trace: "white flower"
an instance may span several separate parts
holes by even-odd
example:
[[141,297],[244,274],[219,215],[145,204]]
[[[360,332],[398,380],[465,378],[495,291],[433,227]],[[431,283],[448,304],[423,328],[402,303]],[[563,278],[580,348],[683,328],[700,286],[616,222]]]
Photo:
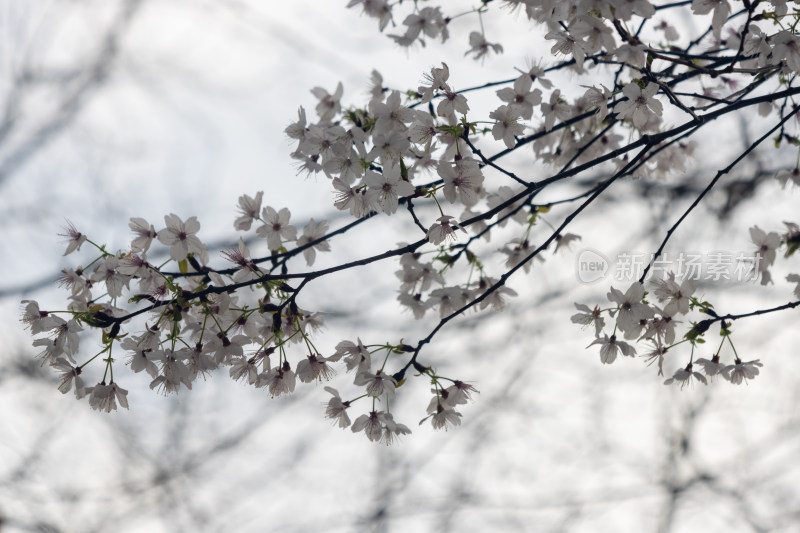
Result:
[[46,311],[40,311],[38,302],[30,300],[24,300],[20,303],[26,304],[21,321],[25,323],[26,327],[30,327],[33,335],[56,328],[64,322],[61,318],[51,315]]
[[342,401],[338,391],[330,387],[327,386],[323,389],[333,396],[328,402],[326,408],[326,417],[331,419],[337,422],[340,428],[345,428],[351,425],[351,421],[346,411],[350,406],[350,402]]
[[427,85],[418,86],[418,91],[422,96],[421,101],[424,103],[430,102],[433,98],[437,90],[447,91],[451,90],[447,82],[449,78],[449,68],[446,63],[442,63],[442,68],[432,68],[430,72],[423,75]]
[[677,41],[680,37],[677,29],[666,20],[660,20],[653,29],[659,30],[664,32],[664,35],[667,41]]
[[189,376],[189,370],[182,360],[185,355],[168,349],[154,351],[151,353],[150,358],[161,362],[161,374],[156,377],[149,385],[151,390],[158,388],[161,393],[168,394],[174,392],[179,392],[181,383],[189,389],[193,388]]
[[595,87],[587,87],[587,89],[583,96],[585,102],[588,109],[596,108],[597,110],[596,116],[599,121],[603,121],[608,114],[608,109],[607,105],[611,92],[603,85],[601,85],[602,90]]
[[120,261],[116,256],[109,256],[95,268],[91,277],[92,281],[96,282],[100,281],[105,282],[108,295],[113,298],[121,296],[123,287],[129,288],[130,277],[117,271]]
[[800,39],[795,35],[787,30],[783,30],[771,38],[770,42],[773,46],[772,55],[773,60],[778,61],[784,59],[791,70],[796,73],[800,72]]
[[249,384],[254,385],[258,379],[258,369],[255,357],[249,357],[242,356],[233,359],[232,364],[229,370],[229,375],[233,380],[238,381],[246,377]]
[[531,64],[526,74],[533,82],[538,82],[543,88],[548,89],[552,89],[552,82],[544,77],[545,75],[545,71],[543,67],[539,64]]
[[412,195],[415,190],[414,185],[402,179],[400,165],[385,165],[382,173],[367,171],[364,181],[369,188],[368,194],[372,196],[380,209],[387,214],[391,214],[395,213],[398,207],[398,198]]
[[[495,310],[500,310],[504,308],[505,304],[504,296],[517,296],[517,292],[505,285],[501,285],[493,290],[490,294],[480,302],[479,307],[482,310],[490,306]],[[499,281],[491,277],[482,277],[478,283],[477,291],[483,294],[495,285]]]
[[800,275],[798,274],[788,274],[786,280],[792,283],[797,283],[797,284],[794,290],[794,293],[797,298],[800,298]]
[[639,15],[641,17],[646,19],[652,17],[655,12],[655,7],[646,0],[612,0],[611,3],[614,7],[615,11],[614,12],[616,17],[622,20],[630,20],[633,14]]
[[674,383],[679,384],[681,388],[689,384],[693,378],[707,385],[707,380],[701,373],[694,371],[692,363],[689,363],[685,368],[677,370],[672,377],[664,381],[665,386]]
[[[303,229],[303,233],[296,243],[298,248],[305,246],[325,236],[329,228],[328,223],[324,221],[316,222],[312,217]],[[325,252],[330,251],[330,246],[327,240],[323,240],[305,248],[303,251],[303,255],[306,261],[309,266],[313,265],[316,255],[316,250]]]
[[436,246],[448,239],[456,240],[455,230],[458,229],[465,233],[467,232],[457,223],[453,217],[447,215],[443,215],[436,220],[438,221],[430,227],[427,233],[427,240]]
[[360,386],[365,386],[367,395],[378,398],[385,394],[391,400],[395,395],[396,381],[392,376],[385,374],[379,369],[375,374],[363,371],[357,374],[353,384]]
[[463,292],[460,287],[445,287],[431,291],[429,299],[427,303],[430,308],[439,305],[440,318],[442,318],[458,310],[466,304],[466,300]]
[[301,382],[308,383],[317,380],[321,381],[323,380],[327,381],[336,373],[334,369],[328,365],[326,359],[318,354],[309,354],[306,359],[300,361],[297,365],[296,373]]
[[466,97],[462,94],[457,93],[448,88],[445,92],[436,109],[438,116],[446,118],[453,124],[456,120],[456,111],[464,115],[466,115],[470,109]]
[[473,53],[473,59],[478,59],[482,58],[488,54],[490,50],[497,54],[503,53],[503,48],[500,44],[490,43],[486,40],[483,34],[479,32],[472,31],[469,36],[470,49],[464,54],[466,55]]
[[556,253],[560,250],[569,250],[572,243],[583,239],[579,236],[571,233],[567,233],[563,235],[559,234],[556,237],[556,247],[553,253]]
[[402,268],[394,273],[402,282],[400,290],[404,292],[410,292],[416,290],[424,291],[428,290],[433,282],[444,285],[444,279],[431,262],[422,263],[418,261],[419,255],[409,253],[403,255],[400,261]]
[[68,288],[74,297],[87,289],[87,281],[83,276],[83,271],[81,267],[77,267],[77,269],[70,268],[62,269],[61,271],[63,275],[58,278],[57,282],[60,286]]
[[170,254],[172,259],[176,261],[181,261],[185,259],[189,253],[201,255],[205,252],[205,247],[196,235],[200,228],[200,224],[194,216],[190,217],[184,223],[176,214],[172,214],[164,216],[165,222],[167,227],[159,231],[157,236],[159,241],[163,244],[170,246]]
[[[78,352],[79,344],[78,332],[83,330],[74,318],[66,322],[59,318],[60,322],[58,326],[52,330],[56,333],[54,341],[55,346],[60,349],[69,356],[73,355]],[[70,356],[70,361],[74,362]]]
[[365,157],[365,160],[373,161],[379,158],[384,162],[394,162],[398,161],[410,146],[410,142],[405,132],[394,130],[385,134],[376,134],[372,136],[373,147]]
[[502,105],[490,113],[489,117],[497,121],[492,129],[492,135],[497,140],[503,140],[507,148],[512,149],[516,144],[516,136],[521,136],[524,132],[524,126],[517,121],[520,117],[519,110],[511,107],[510,105]]
[[400,304],[411,310],[415,319],[419,320],[424,316],[428,308],[427,303],[422,301],[422,297],[421,293],[412,294],[407,292],[401,292],[397,298]]
[[512,88],[505,88],[497,91],[498,97],[509,105],[515,113],[527,120],[532,119],[533,107],[541,104],[542,98],[541,90],[537,89],[531,90],[533,81],[530,75],[526,73],[516,79]]
[[340,100],[343,93],[343,85],[339,82],[334,93],[330,94],[324,89],[320,87],[314,87],[311,91],[314,96],[320,100],[316,107],[316,111],[321,121],[328,121],[341,111]]
[[775,232],[766,233],[755,225],[749,229],[752,242],[757,246],[758,261],[756,267],[759,272],[764,272],[773,264],[776,258],[776,249],[780,246],[781,242],[780,235]]
[[89,403],[92,408],[97,410],[101,410],[109,413],[117,408],[116,402],[118,401],[121,406],[128,409],[127,394],[128,391],[120,387],[113,381],[107,385],[103,382],[91,388]]
[[131,243],[131,252],[146,252],[149,248],[153,240],[157,234],[153,225],[149,224],[144,218],[135,217],[130,219],[129,226],[133,233],[137,236]]
[[625,294],[613,287],[607,295],[607,297],[610,301],[616,303],[619,307],[616,324],[619,329],[624,333],[625,338],[629,340],[635,338],[640,334],[642,329],[646,324],[646,320],[652,318],[654,314],[653,310],[648,305],[641,303],[644,296],[644,287],[642,283],[634,282],[629,288]]
[[[38,338],[31,344],[35,347],[43,346],[44,347],[43,351],[37,354],[37,358],[42,359],[44,364],[46,362],[52,365],[59,359],[61,355],[65,353],[63,347],[55,342],[55,340],[47,338]],[[68,354],[67,355],[71,363],[75,363],[74,359]]]
[[758,368],[764,366],[760,362],[760,360],[756,360],[747,362],[743,362],[737,357],[735,360],[735,364],[727,366],[722,372],[728,375],[732,384],[739,384],[753,378],[760,373]]
[[632,45],[627,43],[620,46],[614,53],[618,61],[626,63],[639,68],[643,68],[645,64],[645,55],[643,45]]
[[443,398],[446,397],[448,405],[457,405],[466,404],[472,400],[471,394],[480,392],[475,387],[467,383],[458,380],[454,380],[453,384],[440,392]]
[[595,308],[591,309],[585,304],[574,303],[577,310],[582,312],[576,314],[571,317],[571,322],[577,324],[583,325],[585,327],[594,324],[595,328],[595,336],[598,338],[605,324],[605,320],[601,315],[601,311],[599,306],[595,306]]
[[375,118],[376,122],[372,131],[373,135],[387,134],[395,130],[405,131],[405,123],[409,123],[413,121],[415,115],[414,111],[401,104],[401,97],[399,91],[392,91],[385,103],[374,100],[370,101],[369,106],[370,115]]
[[355,433],[363,430],[370,441],[376,442],[381,439],[383,427],[382,421],[384,412],[372,411],[368,414],[360,415],[355,421],[351,427],[351,431]]
[[719,362],[720,356],[717,354],[712,356],[711,360],[704,358],[695,359],[694,363],[701,366],[705,375],[711,378],[716,375],[720,375],[727,380],[731,379],[726,370],[726,366]]
[[437,167],[437,172],[444,182],[443,192],[446,199],[451,203],[455,203],[458,198],[467,207],[475,205],[483,194],[482,184],[485,179],[476,160],[468,159],[460,159],[454,164],[444,161],[440,161]]
[[239,204],[238,208],[242,214],[235,220],[234,225],[235,229],[242,231],[250,230],[253,220],[260,218],[258,217],[261,210],[261,206],[263,195],[263,191],[258,191],[255,198],[245,195],[240,196],[238,200]]
[[555,40],[556,42],[551,49],[552,54],[572,55],[578,68],[582,70],[583,65],[586,53],[585,43],[572,35],[568,31],[558,30],[553,30],[546,34],[545,38],[549,40]]
[[352,188],[345,182],[337,177],[332,180],[333,187],[336,191],[336,198],[333,205],[340,210],[349,210],[354,217],[361,218],[367,215],[371,211],[366,200],[365,191]]
[[586,53],[593,54],[604,48],[607,52],[612,52],[617,48],[611,27],[607,26],[603,20],[594,16],[580,15],[575,21],[570,24],[569,29],[573,36],[583,43]]
[[775,177],[781,184],[784,188],[788,182],[791,181],[796,185],[800,186],[800,168],[794,166],[793,170],[785,169],[778,172]]
[[407,28],[405,35],[406,38],[414,40],[422,33],[432,38],[438,36],[441,30],[446,29],[446,24],[439,7],[425,7],[417,13],[408,14],[403,23]]
[[74,381],[76,397],[81,399],[86,393],[85,386],[80,376],[82,371],[80,366],[74,366],[66,360],[62,358],[58,358],[52,363],[52,367],[61,373],[58,389],[62,394],[68,393],[72,388]]
[[257,278],[260,274],[258,267],[250,257],[250,251],[241,237],[237,247],[222,251],[221,254],[229,261],[237,265],[240,268],[234,273],[233,280],[237,283]]
[[151,265],[147,262],[145,254],[140,255],[131,252],[131,254],[121,257],[116,268],[117,272],[129,278],[136,277],[140,279],[140,284],[142,278],[146,278],[152,274]]
[[654,287],[654,293],[659,302],[668,302],[663,311],[671,316],[678,314],[687,314],[689,311],[689,306],[691,301],[691,297],[695,290],[695,285],[693,281],[688,279],[683,281],[679,286],[675,279],[675,274],[671,271],[666,279],[653,279],[649,281]]
[[[186,366],[190,372],[188,378],[191,382],[197,379],[198,374],[204,377],[210,372],[217,368],[218,364],[208,352],[210,351],[209,347],[211,344],[210,342],[206,345],[199,343],[195,344],[194,348],[185,348],[181,350],[185,355],[185,357],[188,362]],[[228,357],[225,364],[230,363],[230,357]],[[219,357],[219,352],[216,356]]]
[[260,375],[255,386],[260,387],[267,387],[272,397],[279,396],[293,392],[296,384],[296,375],[292,370],[288,361],[285,361],[281,367],[276,367]]
[[712,27],[715,37],[720,38],[722,26],[723,26],[731,12],[731,7],[727,0],[692,0],[691,8],[694,14],[707,14],[713,10],[712,23]]
[[391,413],[384,413],[382,417],[384,424],[381,440],[388,446],[394,442],[398,436],[403,435],[410,434],[411,432],[409,428],[403,424],[395,422]]
[[541,103],[540,108],[545,120],[545,131],[549,131],[554,125],[556,119],[564,120],[570,117],[572,110],[571,106],[562,101],[560,97],[561,92],[558,88],[551,93],[549,101]]
[[649,82],[643,91],[636,82],[631,82],[623,88],[623,93],[628,99],[617,104],[618,119],[630,119],[636,128],[642,130],[647,126],[651,119],[661,116],[663,108],[661,102],[654,98],[659,88],[657,84]]
[[369,92],[373,100],[379,100],[379,101],[383,99],[383,94],[387,89],[383,85],[383,78],[379,71],[373,69],[370,76],[370,90]]
[[388,23],[392,20],[392,6],[390,5],[388,0],[350,0],[346,7],[352,7],[361,4],[364,13],[371,17],[378,19],[379,23],[379,30],[383,31]]
[[676,335],[675,328],[676,323],[680,322],[673,319],[672,315],[666,311],[655,307],[661,316],[653,318],[647,322],[642,338],[650,340],[654,337],[668,345],[673,344]]
[[140,372],[144,370],[154,379],[158,376],[158,369],[154,362],[147,356],[153,351],[146,342],[138,342],[131,337],[127,337],[122,340],[121,345],[123,349],[131,351],[128,361],[132,371],[136,373]]
[[597,337],[587,348],[595,344],[601,345],[600,356],[602,364],[610,364],[614,362],[619,352],[624,355],[633,357],[637,351],[626,342],[617,340],[616,335],[609,336],[604,334],[602,338]]
[[647,364],[650,365],[657,361],[658,365],[658,375],[663,377],[663,367],[664,357],[668,350],[669,349],[665,347],[657,341],[651,341],[653,345],[653,349],[649,352],[641,355],[647,359]]
[[[520,208],[524,202],[524,198],[503,207],[495,216],[499,219],[498,227],[504,227],[509,219],[521,224],[526,224],[528,220],[528,216],[525,210]],[[487,204],[491,210],[505,204],[512,198],[518,195],[519,191],[515,191],[507,186],[501,186],[496,193],[488,195],[487,200]],[[518,242],[516,239],[511,242]]]
[[71,222],[67,221],[66,232],[65,234],[59,234],[60,236],[67,237],[67,247],[63,255],[68,255],[73,252],[80,249],[81,245],[87,240],[87,236],[79,232]]
[[439,404],[436,412],[430,417],[433,428],[438,430],[443,428],[446,432],[450,427],[459,426],[461,423],[461,414],[451,408],[446,408],[440,404]]
[[328,361],[336,362],[346,355],[345,362],[347,371],[358,369],[358,373],[369,371],[371,364],[371,356],[369,351],[363,344],[359,338],[357,344],[350,341],[343,341],[337,344],[335,353],[327,358]]
[[273,251],[278,250],[283,246],[283,240],[291,241],[296,239],[296,228],[289,224],[291,214],[287,208],[282,208],[278,213],[271,206],[265,206],[262,211],[262,217],[265,223],[257,229],[257,234],[261,237],[267,239],[268,248]]
[[[306,123],[307,125],[305,110],[301,105],[298,110],[298,121],[287,126],[284,131],[289,138],[300,141],[302,144],[306,130]],[[260,201],[259,205],[255,212],[256,216],[252,218],[257,218],[258,213],[260,210]],[[243,197],[240,197],[240,204]]]

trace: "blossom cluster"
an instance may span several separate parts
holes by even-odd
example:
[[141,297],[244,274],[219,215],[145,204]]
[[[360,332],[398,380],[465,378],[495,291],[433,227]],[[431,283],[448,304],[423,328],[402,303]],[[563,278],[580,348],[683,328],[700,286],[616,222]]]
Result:
[[[702,301],[695,296],[696,283],[688,278],[679,283],[671,271],[665,278],[652,278],[649,283],[656,303],[648,300],[645,284],[640,281],[635,282],[624,292],[612,286],[607,296],[610,306],[604,309],[598,305],[592,308],[585,304],[576,303],[577,313],[570,318],[573,323],[593,327],[596,339],[588,346],[600,345],[600,361],[604,364],[612,364],[619,355],[633,357],[637,354],[636,343],[647,343],[643,356],[649,364],[657,363],[659,377],[664,375],[663,367],[668,351],[684,343],[691,345],[690,360],[686,366],[681,366],[664,383],[685,385],[695,380],[705,384],[716,375],[734,384],[740,384],[757,376],[762,365],[759,360],[744,362],[740,359],[732,340],[731,321],[741,317],[733,315],[721,316],[709,301]],[[787,230],[783,235],[773,232],[766,233],[755,225],[750,229],[751,239],[761,260],[752,267],[755,275],[760,276],[762,286],[773,282],[768,268],[774,264],[778,248],[785,247],[787,257],[793,255],[800,244],[800,226],[791,222],[784,222]],[[719,322],[721,340],[711,358],[695,358],[695,354],[706,342],[705,336],[714,322]],[[692,310],[706,317],[692,323],[683,336],[677,336],[676,330]],[[789,274],[785,280],[798,284],[794,287],[794,295],[800,299],[800,274]],[[721,363],[721,353],[727,345],[733,350],[732,364]],[[606,331],[606,315],[612,328],[610,336]]]
[[[388,408],[401,379],[387,373],[387,365],[396,362],[390,358],[413,350],[405,344],[365,345],[361,342],[341,341],[330,355],[321,355],[311,337],[324,326],[321,314],[299,308],[295,301],[298,290],[282,275],[271,275],[277,264],[301,253],[308,267],[314,264],[317,251],[330,252],[327,222],[311,219],[300,233],[291,223],[290,210],[262,206],[263,191],[252,197],[243,194],[239,200],[240,215],[233,224],[240,231],[251,231],[272,254],[266,258],[253,258],[244,240],[219,255],[234,266],[226,269],[210,269],[208,247],[199,239],[200,224],[194,216],[184,220],[173,213],[164,217],[165,227],[158,230],[143,218],[132,218],[129,224],[134,236],[129,249],[112,255],[70,224],[66,230],[66,255],[78,251],[88,242],[99,253],[87,266],[65,269],[59,283],[70,292],[67,311],[43,311],[36,301],[25,301],[22,320],[34,335],[45,333],[33,343],[41,351],[38,357],[60,374],[59,390],[64,394],[74,389],[77,398],[87,398],[92,408],[110,412],[120,405],[128,409],[127,392],[115,379],[114,372],[120,352],[133,372],[149,374],[151,388],[165,394],[176,393],[220,367],[226,368],[231,378],[268,391],[274,398],[294,392],[298,380],[302,383],[327,382],[336,375],[338,365],[355,376],[351,382],[364,392],[345,402],[335,388],[325,387],[332,395],[325,415],[355,432],[363,430],[369,439],[389,443],[411,430],[394,420]],[[434,384],[434,397],[427,409],[434,429],[459,425],[461,415],[455,407],[466,402],[476,389],[469,384],[437,375],[433,369],[414,365]],[[87,326],[102,330],[102,350],[80,360],[79,333]],[[85,367],[99,358],[102,363],[102,378],[95,386],[87,386],[83,379]],[[155,241],[168,247],[170,261],[158,267],[147,259]],[[371,399],[370,413],[359,416],[351,426],[348,410],[358,399]],[[128,326],[138,315],[143,315],[144,329],[134,333]],[[136,311],[119,307],[120,301],[137,304]],[[177,264],[178,272],[166,271],[165,264]]]
[[[288,208],[265,205],[263,192],[240,196],[234,229],[245,233],[235,244],[213,254],[199,237],[200,221],[167,214],[161,228],[142,218],[132,218],[130,247],[113,254],[71,225],[66,228],[66,255],[88,246],[95,252],[87,266],[65,269],[59,283],[70,293],[65,311],[42,310],[36,301],[24,301],[23,321],[30,327],[41,360],[60,374],[59,390],[88,398],[92,407],[106,411],[128,406],[126,391],[118,385],[120,352],[133,372],[149,375],[151,389],[174,394],[221,366],[234,379],[265,390],[274,398],[292,393],[300,383],[328,382],[340,371],[351,374],[352,397],[328,385],[327,417],[340,427],[363,433],[371,440],[390,443],[411,430],[394,418],[391,405],[410,372],[432,383],[424,421],[441,430],[461,423],[460,409],[477,392],[473,384],[440,375],[421,352],[446,323],[470,310],[501,310],[517,292],[508,284],[515,272],[535,273],[534,263],[545,261],[545,251],[565,253],[581,236],[566,229],[583,210],[623,178],[665,184],[686,171],[701,149],[697,133],[716,120],[743,109],[754,109],[772,127],[720,173],[689,209],[769,135],[777,135],[775,144],[800,145],[787,123],[800,108],[792,103],[800,66],[800,41],[793,30],[798,20],[783,1],[745,2],[743,11],[733,13],[728,0],[680,2],[657,6],[646,0],[570,0],[559,3],[507,0],[449,15],[424,1],[350,0],[384,29],[409,8],[392,39],[405,48],[429,39],[449,40],[454,18],[474,16],[480,29],[468,33],[468,55],[485,62],[505,48],[489,39],[483,17],[497,4],[522,11],[548,44],[550,55],[526,62],[509,79],[463,88],[445,61],[423,72],[423,82],[392,89],[375,69],[367,102],[349,105],[341,82],[332,90],[315,86],[313,112],[300,106],[296,120],[285,129],[301,172],[325,175],[334,208],[353,217],[340,228],[312,218],[299,230]],[[662,373],[666,353],[682,343],[691,344],[690,360],[666,382],[683,384],[717,375],[736,384],[756,377],[760,361],[742,362],[735,352],[729,324],[746,315],[722,315],[696,296],[694,283],[671,276],[650,282],[657,303],[649,301],[643,278],[623,291],[612,286],[607,309],[580,304],[572,322],[593,327],[602,363],[637,354],[636,342],[649,343],[646,356]],[[340,271],[386,260],[397,261],[398,305],[416,318],[432,321],[431,333],[413,345],[400,340],[364,344],[359,337],[318,349],[313,337],[323,325],[321,313],[299,307],[307,283]],[[331,252],[333,240],[379,216],[415,232],[388,252],[313,271],[318,255]],[[769,285],[778,248],[791,256],[800,244],[798,225],[786,222],[786,234],[750,229],[758,261],[754,276]],[[684,35],[659,12],[683,9],[709,25],[703,34]],[[693,358],[711,325],[719,323],[722,340],[712,358]],[[79,349],[80,332],[98,330],[100,348],[86,354]],[[800,184],[798,168],[780,168],[776,176],[781,185]],[[97,385],[86,387],[84,369],[95,361],[100,368]],[[492,91],[488,110],[469,98],[477,90]],[[514,152],[529,162],[513,172],[503,158]],[[704,315],[681,336],[677,327],[693,313]],[[556,79],[567,70],[583,83],[557,86]],[[157,244],[168,251],[169,261],[153,264]],[[720,363],[724,345],[734,350],[732,364]],[[800,299],[800,274],[786,278],[797,285],[794,292]],[[350,407],[367,405],[357,416]]]

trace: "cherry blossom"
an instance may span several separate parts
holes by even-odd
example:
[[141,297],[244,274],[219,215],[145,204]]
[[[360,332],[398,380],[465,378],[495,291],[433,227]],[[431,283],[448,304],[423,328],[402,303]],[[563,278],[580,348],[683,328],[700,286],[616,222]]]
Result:
[[669,385],[674,383],[679,385],[682,388],[690,384],[693,378],[694,379],[704,384],[707,384],[707,379],[700,373],[694,370],[691,362],[684,368],[679,368],[672,377],[664,381],[664,385]]
[[206,251],[205,247],[196,235],[200,228],[200,224],[194,216],[190,217],[184,222],[176,214],[172,214],[164,216],[165,222],[167,227],[159,231],[157,235],[159,241],[164,244],[170,246],[170,255],[174,261],[183,261],[189,253],[201,255]]
[[396,212],[398,207],[398,201],[400,197],[408,196],[414,193],[414,186],[410,183],[402,179],[400,166],[395,165],[384,167],[383,172],[380,173],[369,171],[365,177],[364,181],[369,186],[368,193],[374,200],[375,206],[386,214],[392,214]]
[[144,253],[148,250],[153,240],[157,235],[154,226],[141,217],[134,217],[130,219],[129,227],[136,236],[136,237],[131,244],[131,251]]
[[253,198],[247,195],[241,195],[238,201],[241,214],[234,222],[234,226],[237,230],[246,231],[250,229],[253,221],[259,218],[261,210],[261,206],[263,195],[263,191],[257,191],[255,198]]
[[635,356],[636,350],[631,345],[623,341],[617,340],[616,335],[603,335],[602,339],[599,337],[588,346],[598,344],[601,346],[600,353],[600,359],[603,364],[610,364],[615,361],[619,353],[625,356]]
[[624,294],[619,290],[612,287],[606,297],[612,302],[618,305],[616,324],[619,329],[624,333],[625,338],[629,340],[638,337],[647,320],[654,316],[654,311],[646,304],[642,303],[645,291],[642,283],[637,282],[632,284]]
[[542,98],[542,92],[538,89],[531,90],[533,80],[530,75],[522,75],[516,79],[512,88],[504,88],[497,91],[497,94],[500,99],[508,104],[515,114],[530,121],[532,117],[534,106],[541,104]]
[[584,304],[575,303],[574,305],[579,312],[571,317],[572,322],[580,325],[587,326],[594,324],[595,330],[595,334],[598,338],[605,325],[605,320],[601,315],[601,311],[598,305],[593,310]]
[[67,247],[63,255],[68,255],[78,250],[87,239],[87,236],[78,231],[72,223],[68,222],[65,229],[66,233],[60,235],[67,238]]
[[316,87],[310,91],[314,96],[320,100],[316,107],[316,111],[321,121],[330,121],[335,115],[339,113],[341,109],[340,102],[343,92],[343,86],[339,82],[333,94],[328,93],[324,88]]
[[661,102],[654,98],[659,89],[658,85],[651,82],[646,85],[643,90],[636,82],[632,82],[624,87],[623,94],[627,97],[627,101],[621,102],[616,109],[620,119],[627,119],[631,120],[635,127],[641,130],[651,129],[648,125],[651,121],[661,116],[663,109]]
[[323,221],[317,222],[312,217],[304,228],[302,235],[297,240],[297,247],[306,247],[302,252],[308,266],[314,265],[317,250],[324,252],[330,251],[330,246],[327,240],[320,240],[329,232],[329,226],[327,222]]
[[736,384],[746,383],[747,381],[755,378],[759,373],[759,367],[763,367],[763,364],[758,360],[743,362],[740,359],[736,358],[734,364],[726,367],[722,372],[728,376],[731,383]]
[[466,231],[457,223],[453,217],[447,215],[443,215],[437,219],[437,222],[432,225],[428,230],[426,235],[428,240],[434,245],[438,245],[449,239],[455,240],[456,238],[455,230],[459,230],[466,234]]
[[288,223],[292,213],[286,208],[282,208],[279,212],[269,206],[263,207],[262,214],[261,214],[264,224],[257,229],[257,234],[261,237],[267,239],[267,245],[270,250],[277,250],[281,248],[284,240],[288,241],[292,241],[296,239],[296,228]]

